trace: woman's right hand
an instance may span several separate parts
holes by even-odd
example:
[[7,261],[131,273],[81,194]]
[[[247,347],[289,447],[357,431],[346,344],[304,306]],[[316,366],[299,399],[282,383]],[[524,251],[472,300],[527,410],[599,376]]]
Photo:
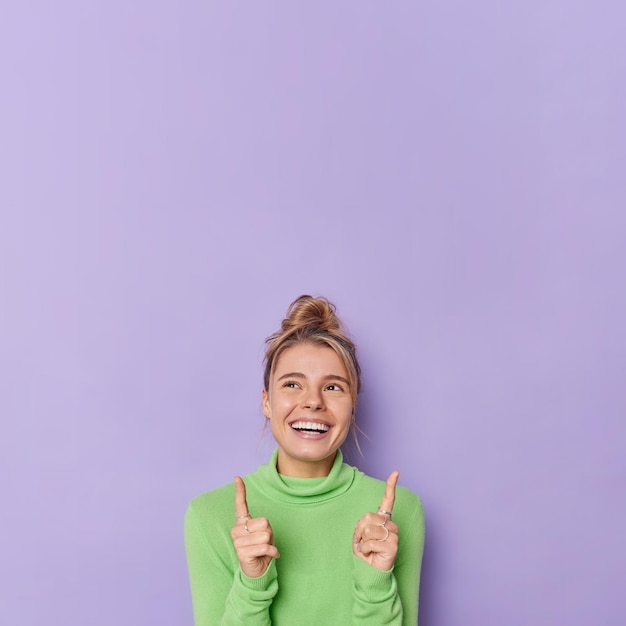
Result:
[[232,538],[243,573],[248,577],[255,578],[263,575],[267,569],[272,559],[280,556],[278,550],[274,544],[272,528],[267,518],[252,518],[249,513],[246,498],[246,490],[244,482],[240,477],[236,475],[235,480],[236,491],[235,504],[235,511],[236,521],[231,533]]

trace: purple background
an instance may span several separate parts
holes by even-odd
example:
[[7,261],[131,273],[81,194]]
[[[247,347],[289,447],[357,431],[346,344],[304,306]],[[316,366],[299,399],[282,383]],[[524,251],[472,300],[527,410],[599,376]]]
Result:
[[1,579],[0,624],[191,625],[191,610],[182,537],[183,514],[189,499],[265,462],[273,446],[269,433],[262,438],[260,400],[263,339],[276,328],[290,300],[305,291],[334,299],[361,349],[365,386],[360,410],[365,458],[356,464],[381,479],[398,467],[402,483],[421,494],[428,519],[420,613],[421,626],[612,625],[624,620],[626,460],[625,211],[626,10],[622,1],[240,3],[60,1],[4,3],[0,11],[0,243]]

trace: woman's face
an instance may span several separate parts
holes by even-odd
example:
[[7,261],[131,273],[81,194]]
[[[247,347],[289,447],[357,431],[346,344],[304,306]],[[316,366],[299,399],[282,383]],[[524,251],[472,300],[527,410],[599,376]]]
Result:
[[263,411],[270,422],[272,433],[278,445],[278,472],[289,476],[312,477],[328,475],[334,461],[336,451],[348,436],[353,414],[353,403],[347,372],[339,356],[331,348],[308,343],[301,343],[286,349],[280,356],[274,366],[267,391],[263,390]]

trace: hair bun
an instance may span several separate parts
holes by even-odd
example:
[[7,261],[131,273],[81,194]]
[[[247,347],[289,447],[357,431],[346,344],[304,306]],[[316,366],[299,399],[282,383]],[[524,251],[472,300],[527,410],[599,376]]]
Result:
[[334,304],[324,297],[315,298],[309,295],[301,295],[289,305],[285,319],[282,321],[281,328],[283,332],[294,333],[304,329],[325,331],[331,334],[333,334],[342,330],[342,326],[341,322],[336,314],[336,309]]

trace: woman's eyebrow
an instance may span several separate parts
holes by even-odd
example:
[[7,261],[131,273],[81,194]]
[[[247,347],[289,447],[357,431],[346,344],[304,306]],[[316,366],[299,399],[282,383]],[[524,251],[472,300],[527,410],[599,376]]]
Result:
[[[291,378],[306,379],[305,373],[297,372],[293,372],[287,373],[281,376],[276,380],[280,381],[287,378]],[[350,384],[348,380],[342,376],[333,374],[323,376],[323,380],[338,380],[343,382],[347,385]]]
[[286,378],[298,378],[303,379],[307,377],[302,373],[298,372],[290,372],[292,373],[288,373],[284,374],[278,378],[278,381],[282,380]]
[[324,380],[338,380],[343,382],[347,385],[349,385],[350,384],[348,380],[342,376],[338,375],[328,375],[324,377]]

